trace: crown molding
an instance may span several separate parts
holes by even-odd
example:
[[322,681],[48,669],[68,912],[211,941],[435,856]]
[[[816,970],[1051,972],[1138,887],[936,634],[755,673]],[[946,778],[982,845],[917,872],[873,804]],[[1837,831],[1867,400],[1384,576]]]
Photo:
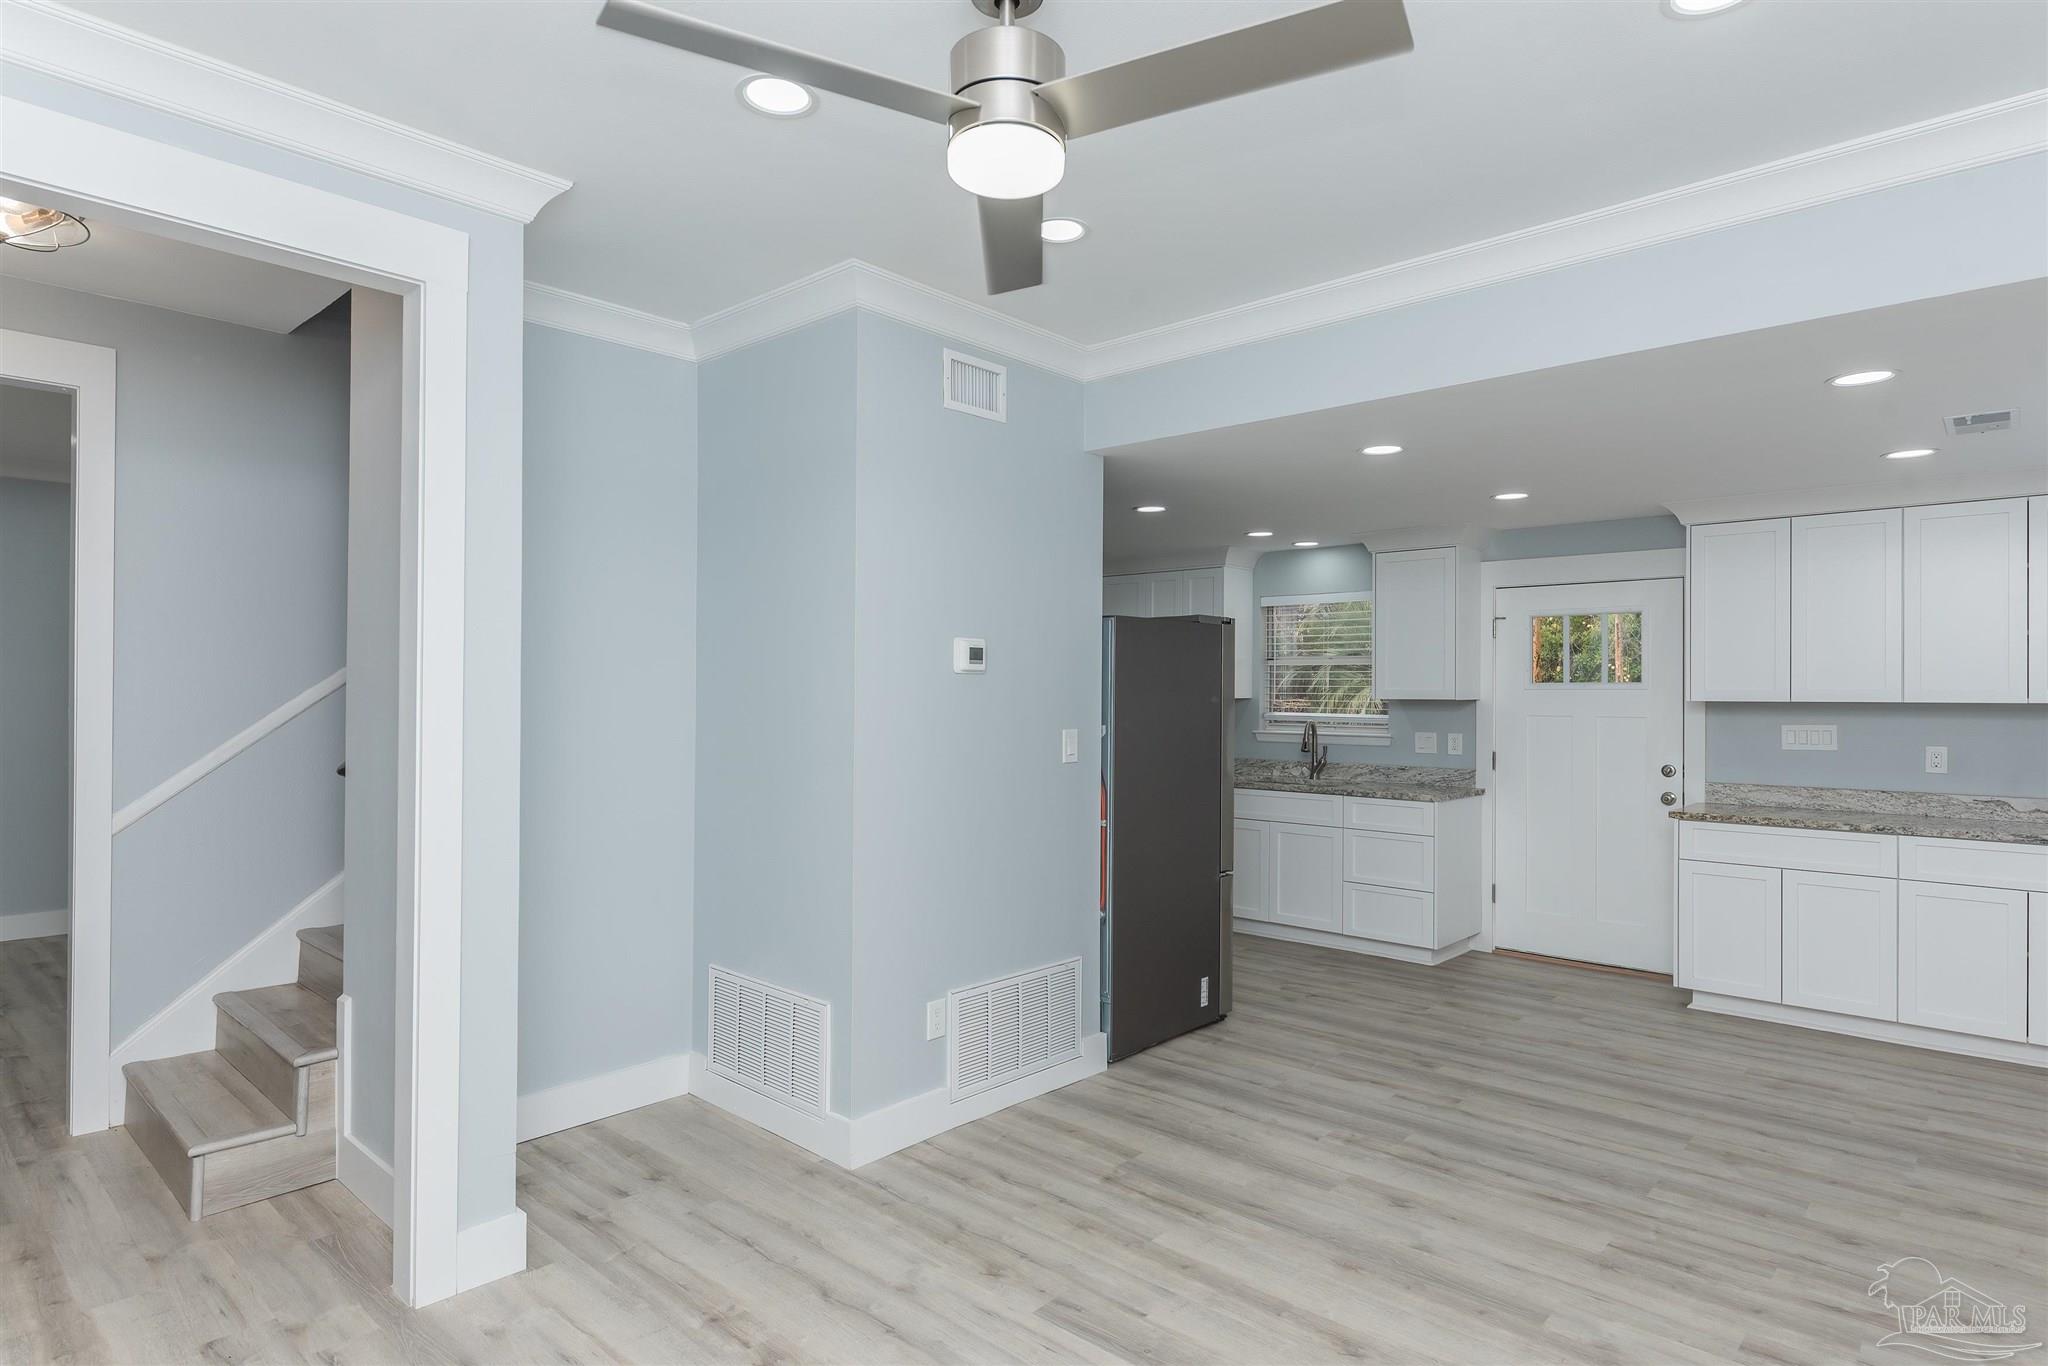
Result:
[[692,328],[684,323],[639,310],[529,281],[525,286],[524,315],[527,322],[692,362],[698,359]]
[[572,182],[441,138],[47,0],[0,0],[0,60],[74,84],[256,141],[524,223]]
[[1792,516],[1802,516],[1947,503],[2038,496],[2048,492],[2048,481],[2039,471],[1938,473],[1930,471],[1884,480],[1809,487],[1667,503],[1668,510],[1685,526]]
[[1795,155],[1640,198],[1089,346],[1083,377],[1098,379],[1271,339],[1478,288],[2048,150],[2048,90],[2032,92]]

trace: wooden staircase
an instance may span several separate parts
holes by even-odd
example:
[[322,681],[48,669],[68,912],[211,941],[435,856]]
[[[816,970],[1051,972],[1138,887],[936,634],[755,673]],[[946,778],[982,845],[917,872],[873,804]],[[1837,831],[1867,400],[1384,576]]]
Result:
[[192,1220],[334,1178],[336,1143],[336,999],[342,986],[342,929],[334,926],[301,931],[297,982],[216,995],[216,1047],[210,1051],[125,1065],[125,1126]]

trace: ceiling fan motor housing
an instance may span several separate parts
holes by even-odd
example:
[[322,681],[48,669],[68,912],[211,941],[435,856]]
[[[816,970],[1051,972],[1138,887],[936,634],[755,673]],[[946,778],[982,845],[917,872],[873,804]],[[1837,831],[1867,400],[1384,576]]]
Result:
[[953,115],[950,128],[956,134],[971,126],[988,123],[1022,123],[1037,126],[1064,141],[1065,127],[1051,108],[1033,92],[1036,86],[1065,76],[1065,54],[1056,42],[1037,30],[1011,23],[972,31],[955,45],[950,56],[953,92],[979,102],[977,107]]

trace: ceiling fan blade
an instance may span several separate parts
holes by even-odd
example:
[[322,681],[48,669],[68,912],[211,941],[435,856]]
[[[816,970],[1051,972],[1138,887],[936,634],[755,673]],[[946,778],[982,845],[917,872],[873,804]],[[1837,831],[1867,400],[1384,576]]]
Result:
[[993,295],[1039,285],[1043,279],[1043,243],[1040,235],[1043,218],[1042,197],[1007,200],[982,197],[978,202],[988,292]]
[[1336,0],[1330,3],[1177,47],[1036,86],[1036,93],[1059,114],[1069,139],[1412,50],[1413,41],[1402,0]]
[[893,78],[699,20],[688,18],[643,0],[606,0],[597,21],[601,26],[724,61],[747,70],[772,75],[945,125],[954,113],[976,107],[975,102],[959,96],[910,84]]

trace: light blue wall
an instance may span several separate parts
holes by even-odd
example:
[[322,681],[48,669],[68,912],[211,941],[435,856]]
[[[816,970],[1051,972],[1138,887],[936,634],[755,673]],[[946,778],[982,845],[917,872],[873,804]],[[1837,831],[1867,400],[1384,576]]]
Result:
[[[469,237],[464,661],[465,665],[463,892],[458,1224],[471,1228],[514,1208],[517,1036],[520,766],[521,419],[524,280],[522,224],[16,67],[8,68],[7,95],[460,230]],[[395,1012],[395,994],[358,996],[356,1011]]]
[[1486,537],[1482,547],[1482,559],[1488,561],[1684,548],[1685,528],[1674,516],[1661,516],[1556,525],[1495,532]]
[[2035,154],[1562,268],[1266,341],[1096,381],[1086,388],[1086,446],[1092,450],[1333,407],[2048,275],[2048,156]]
[[[1000,423],[942,408],[936,384],[947,340],[866,311],[858,316],[859,416],[855,488],[852,1091],[848,1113],[858,1115],[945,1084],[945,1043],[925,1041],[923,1005],[951,989],[1078,955],[1085,960],[1083,1000],[1095,1000],[1098,936],[1097,842],[1102,461],[1082,450],[1079,384],[996,356],[1009,367],[1007,421]],[[987,639],[987,673],[954,675],[949,652],[954,635]],[[1079,731],[1081,762],[1060,763],[1060,730]]]
[[691,363],[528,324],[525,363],[525,583],[519,1086],[524,1095],[689,1050],[696,749],[697,553],[697,400],[695,367]]
[[[694,971],[699,985],[710,966],[729,968],[833,1003],[833,1107],[844,1113],[849,1091],[855,705],[854,616],[857,334],[855,314],[845,312],[799,330],[710,360],[699,366],[699,473],[696,530],[701,576],[698,606],[697,790]],[[705,1037],[703,998],[698,996],[694,1038]]]
[[[71,500],[69,483],[0,477],[0,921],[13,914],[68,910]],[[5,424],[9,397],[26,391],[0,384],[0,426]],[[0,926],[0,942],[10,937]]]
[[[11,328],[113,348],[116,354],[114,801],[118,809],[343,665],[348,362],[345,338],[275,334],[11,279],[0,282],[0,309]],[[111,1036],[117,1043],[341,869],[340,697],[332,697],[114,839]]]
[[[1472,768],[1476,736],[1476,704],[1469,702],[1392,701],[1388,703],[1389,745],[1329,744],[1331,762]],[[1254,599],[1301,594],[1367,591],[1373,586],[1371,555],[1365,546],[1354,544],[1271,552],[1261,556],[1253,568]],[[1257,738],[1260,699],[1241,699],[1235,703],[1234,753],[1238,757],[1292,760],[1301,758],[1298,742],[1263,741]],[[1413,744],[1417,731],[1437,734],[1437,753],[1417,754]],[[1454,756],[1446,753],[1451,733],[1463,733],[1465,754]]]
[[[1781,784],[2048,798],[2048,707],[2038,705],[1878,704],[1801,704],[1710,704],[1707,708],[1707,764],[1709,781]],[[1783,751],[1780,746],[1782,725],[1831,723],[1839,727],[1837,751]],[[1949,773],[1926,774],[1924,749],[1931,744],[1949,748]]]

